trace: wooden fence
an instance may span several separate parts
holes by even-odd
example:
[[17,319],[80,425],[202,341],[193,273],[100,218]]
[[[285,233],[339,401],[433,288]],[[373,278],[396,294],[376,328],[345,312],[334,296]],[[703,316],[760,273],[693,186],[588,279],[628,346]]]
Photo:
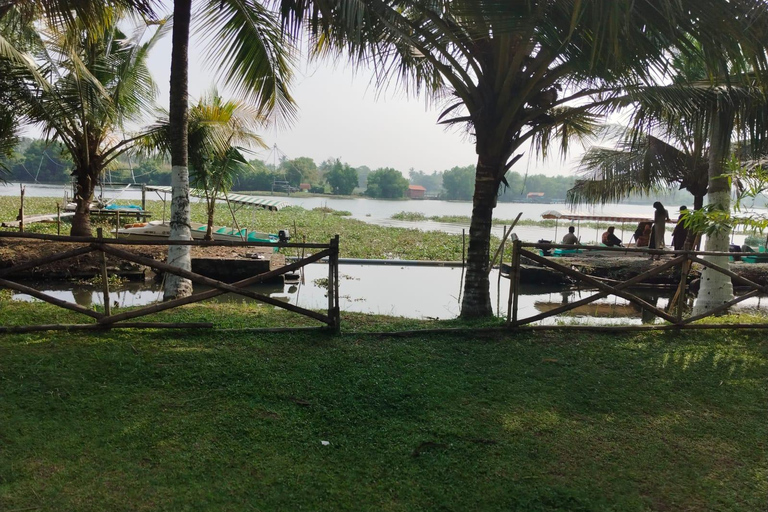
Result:
[[[338,256],[339,252],[339,238],[337,234],[328,244],[281,242],[277,244],[254,242],[214,241],[181,241],[159,240],[134,241],[103,238],[99,229],[99,237],[76,237],[10,232],[0,232],[0,244],[5,239],[24,239],[40,243],[55,242],[78,246],[52,255],[24,262],[0,269],[0,286],[26,294],[64,309],[82,314],[95,320],[91,323],[12,326],[0,326],[0,333],[13,333],[49,330],[93,330],[117,328],[213,328],[212,323],[172,323],[137,321],[144,316],[212,298],[227,293],[233,293],[314,319],[326,325],[321,329],[328,329],[338,332],[340,328]],[[306,249],[319,251],[292,263],[230,284],[125,250],[123,246],[158,246],[185,245],[200,247],[270,247]],[[107,255],[159,271],[175,274],[193,282],[209,286],[211,290],[195,293],[190,296],[150,305],[115,314],[111,310],[107,262]],[[71,302],[60,299],[13,280],[14,275],[48,264],[67,260],[93,252],[100,252],[101,283],[104,300],[104,312],[95,311]],[[325,258],[328,262],[328,310],[322,313],[297,306],[245,289],[249,286],[260,284]]]
[[[517,240],[512,243],[513,247],[509,276],[510,280],[510,290],[507,314],[507,326],[511,328],[546,329],[578,329],[643,330],[696,329],[719,328],[768,328],[768,324],[718,324],[693,323],[724,312],[738,303],[761,294],[768,294],[768,286],[758,284],[704,258],[708,256],[747,256],[755,253],[735,253],[696,251],[666,251],[643,248],[617,248],[599,247],[600,252],[627,254],[639,257],[651,255],[671,256],[671,258],[624,282],[611,282],[585,274],[567,265],[568,258],[543,257],[538,253],[540,249],[574,249],[573,245],[528,243]],[[598,292],[574,302],[567,303],[545,312],[524,318],[519,318],[520,275],[525,269],[520,265],[523,258],[560,273],[577,283],[584,283]],[[619,326],[530,325],[536,322],[562,314],[610,295],[620,297],[665,322],[646,325]],[[684,309],[690,269],[694,263],[726,275],[735,283],[747,288],[747,292],[705,313],[686,316]],[[646,280],[674,268],[680,266],[680,278],[676,288],[676,293],[666,309],[658,308],[631,291]],[[589,248],[582,246],[578,247],[589,253]]]

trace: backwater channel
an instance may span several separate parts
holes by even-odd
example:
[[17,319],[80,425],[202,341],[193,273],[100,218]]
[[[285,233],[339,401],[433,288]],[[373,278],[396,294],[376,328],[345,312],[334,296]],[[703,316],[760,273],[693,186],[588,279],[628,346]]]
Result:
[[[341,264],[340,269],[340,306],[343,311],[424,319],[453,319],[459,315],[463,272],[461,267]],[[419,212],[429,216],[452,215],[471,216],[471,203],[429,200],[417,201],[394,201],[291,196],[283,198],[287,203],[307,209],[323,207],[352,212],[352,218],[381,225],[456,233],[469,229],[466,225],[425,221],[416,222],[396,221],[389,217],[401,211]],[[321,310],[328,306],[324,282],[329,272],[325,263],[306,266],[300,282],[250,288],[254,291],[306,308]],[[655,321],[639,308],[618,297],[611,296],[568,313],[568,323],[625,324],[641,324]],[[524,285],[519,301],[518,318],[522,319],[590,295],[595,291],[585,288],[570,288]],[[151,304],[162,300],[162,286],[156,282],[148,281],[143,283],[125,283],[111,292],[110,303],[118,308]],[[60,299],[71,301],[87,307],[103,304],[103,294],[94,286],[68,282],[35,283],[31,285]],[[568,211],[565,204],[500,203],[496,210],[495,217],[512,219],[522,210],[524,219],[539,219],[542,212],[549,210]],[[498,279],[498,270],[494,270],[490,277],[493,308],[497,316],[506,317],[509,292],[509,279]],[[607,204],[601,208],[592,208],[589,212],[622,215],[650,215],[653,208],[649,205]],[[522,226],[514,231],[522,240],[555,239],[555,229],[536,226]],[[28,195],[42,197],[63,197],[63,186],[26,185]],[[665,308],[673,292],[655,291],[643,295],[644,299],[661,308]],[[119,193],[121,199],[141,200],[140,190],[114,191],[105,189],[105,197]],[[746,311],[760,309],[766,298],[754,298],[741,303],[737,310]],[[18,183],[0,187],[0,195],[18,195]],[[237,295],[226,294],[212,300],[225,301],[250,300]],[[588,241],[597,236],[597,229],[582,229],[582,238]],[[14,300],[35,301],[29,295],[13,292]],[[561,315],[540,322],[550,324],[565,320],[566,316]],[[561,238],[567,225],[561,222],[556,238]],[[625,240],[631,235],[632,227],[626,226]],[[493,232],[501,237],[501,227]],[[195,291],[205,291],[200,286]]]

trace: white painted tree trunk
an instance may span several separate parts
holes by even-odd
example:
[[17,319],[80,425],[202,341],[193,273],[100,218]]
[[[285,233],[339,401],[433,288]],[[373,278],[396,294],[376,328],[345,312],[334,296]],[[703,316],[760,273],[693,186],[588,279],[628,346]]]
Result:
[[[191,240],[190,221],[189,183],[188,168],[184,166],[172,166],[172,198],[170,218],[170,240]],[[165,278],[164,293],[164,300],[169,300],[190,295],[192,291],[192,282],[173,274],[167,273]],[[175,245],[169,247],[167,263],[191,271],[190,246]]]
[[[730,212],[730,183],[723,177],[725,160],[730,151],[730,142],[734,126],[734,115],[727,101],[715,104],[710,121],[709,132],[710,147],[708,169],[708,187],[707,202],[715,211]],[[702,272],[700,289],[692,311],[694,316],[711,311],[733,299],[733,287],[730,277],[710,268],[705,268]],[[706,251],[728,252],[730,229],[723,229],[707,235],[707,241],[705,247]],[[705,259],[725,269],[729,268],[729,256],[706,256]]]
[[[733,299],[733,288],[731,278],[710,268],[705,268],[702,272],[700,289],[694,305],[693,316],[712,310]],[[707,236],[705,247],[706,251],[728,252],[730,235],[729,230],[723,230]],[[708,204],[716,204],[727,212],[730,207],[730,191],[721,191],[708,194]],[[729,260],[727,256],[704,256],[706,260],[724,268],[729,268]]]

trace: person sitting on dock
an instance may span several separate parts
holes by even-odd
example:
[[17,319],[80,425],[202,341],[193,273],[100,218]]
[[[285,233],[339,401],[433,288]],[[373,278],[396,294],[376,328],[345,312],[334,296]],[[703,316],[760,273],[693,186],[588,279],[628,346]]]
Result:
[[568,229],[568,233],[564,236],[562,240],[562,244],[575,245],[579,245],[579,240],[575,233],[575,227],[571,225]]
[[602,234],[602,243],[609,247],[623,247],[622,241],[614,234],[615,229],[614,225],[607,228],[607,231]]

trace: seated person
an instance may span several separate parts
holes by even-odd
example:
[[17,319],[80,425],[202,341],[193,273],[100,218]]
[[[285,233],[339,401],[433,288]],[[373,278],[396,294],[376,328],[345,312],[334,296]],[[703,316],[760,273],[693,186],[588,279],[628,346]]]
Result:
[[562,244],[575,245],[579,245],[579,240],[575,233],[575,227],[571,225],[568,229],[568,233],[564,236],[562,240]]
[[606,232],[603,233],[602,238],[602,243],[607,246],[612,247],[623,247],[622,241],[616,236],[614,234],[615,227],[612,226],[608,227]]
[[642,233],[636,238],[636,243],[637,247],[648,247],[650,243],[650,239],[652,231],[651,223],[645,223]]

